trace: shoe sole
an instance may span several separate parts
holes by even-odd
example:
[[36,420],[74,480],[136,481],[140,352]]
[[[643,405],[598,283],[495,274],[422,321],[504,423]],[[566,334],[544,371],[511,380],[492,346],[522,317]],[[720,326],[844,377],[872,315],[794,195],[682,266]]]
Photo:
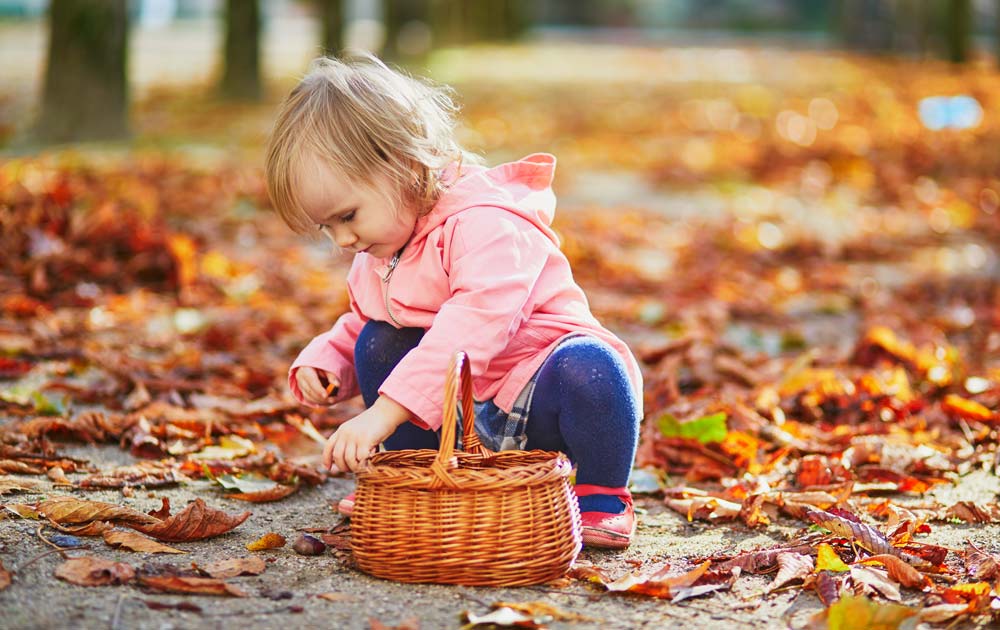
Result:
[[627,548],[630,544],[634,533],[627,536],[619,533],[596,529],[587,527],[581,529],[583,546],[591,547],[613,549],[622,549]]

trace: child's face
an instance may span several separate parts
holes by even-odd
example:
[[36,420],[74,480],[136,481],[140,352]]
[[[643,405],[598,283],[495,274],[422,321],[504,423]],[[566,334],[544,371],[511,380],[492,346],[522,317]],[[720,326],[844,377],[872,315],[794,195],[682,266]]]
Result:
[[418,213],[412,208],[398,207],[389,200],[399,196],[382,193],[390,192],[391,182],[386,176],[376,177],[372,187],[353,183],[340,172],[312,156],[306,156],[296,176],[301,203],[306,213],[337,247],[356,253],[364,252],[376,257],[383,258],[392,256],[406,244],[413,232]]

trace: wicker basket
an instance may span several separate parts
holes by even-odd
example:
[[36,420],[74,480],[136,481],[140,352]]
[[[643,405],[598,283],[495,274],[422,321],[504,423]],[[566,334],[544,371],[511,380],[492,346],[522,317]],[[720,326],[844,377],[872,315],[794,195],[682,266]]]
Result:
[[[450,363],[445,388],[445,401],[440,450],[404,450],[376,454],[357,474],[356,500],[351,522],[351,548],[360,569],[374,576],[404,582],[426,582],[471,585],[527,585],[545,582],[565,575],[581,549],[579,509],[570,484],[571,464],[563,454],[539,450],[492,452],[482,446],[475,432],[470,368],[464,353],[458,352]],[[459,382],[462,390],[463,452],[455,450]]]

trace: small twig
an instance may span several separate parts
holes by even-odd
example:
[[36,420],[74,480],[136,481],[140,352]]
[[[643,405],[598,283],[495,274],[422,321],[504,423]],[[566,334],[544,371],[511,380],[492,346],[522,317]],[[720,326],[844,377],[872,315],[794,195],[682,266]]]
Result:
[[126,598],[126,593],[123,591],[119,596],[114,615],[112,621],[111,626],[111,630],[117,630],[119,624],[123,603]]
[[238,611],[232,612],[206,613],[201,616],[209,617],[213,616],[222,617],[250,615],[260,615],[279,614],[285,612],[301,612],[301,607],[296,605],[291,605],[280,608],[262,611]]
[[484,601],[476,597],[465,591],[459,591],[459,596],[476,603],[483,607],[489,609],[493,607]]

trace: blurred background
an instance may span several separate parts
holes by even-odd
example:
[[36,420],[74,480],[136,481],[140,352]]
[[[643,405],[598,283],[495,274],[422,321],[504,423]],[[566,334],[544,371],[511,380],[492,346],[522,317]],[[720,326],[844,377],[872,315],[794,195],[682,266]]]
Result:
[[[325,328],[346,308],[343,279],[348,261],[331,256],[327,245],[295,237],[270,214],[262,177],[263,146],[279,102],[318,55],[364,48],[415,74],[452,85],[462,109],[459,134],[465,145],[495,163],[543,150],[558,156],[556,229],[598,316],[637,347],[695,339],[681,361],[647,375],[650,408],[660,409],[700,392],[708,401],[733,380],[752,385],[765,360],[801,355],[830,364],[846,361],[866,332],[883,325],[929,355],[920,371],[943,361],[959,373],[1000,369],[1000,121],[1000,2],[989,0],[757,0],[343,0],[107,0],[0,0],[0,294],[5,295],[3,330],[21,340],[0,347],[14,353],[27,333],[53,317],[33,346],[55,343],[74,331],[124,352],[139,339],[164,370],[201,368],[228,374],[256,395],[283,387],[283,368],[310,337]],[[231,363],[266,365],[263,376],[231,376]]]

